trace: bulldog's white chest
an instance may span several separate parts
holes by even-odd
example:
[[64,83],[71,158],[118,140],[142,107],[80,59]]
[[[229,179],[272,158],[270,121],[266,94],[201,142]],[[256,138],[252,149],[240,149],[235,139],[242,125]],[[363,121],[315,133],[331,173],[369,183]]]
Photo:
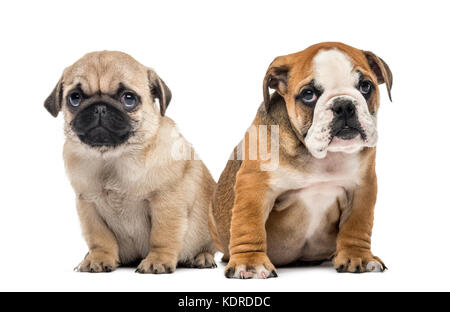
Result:
[[312,159],[306,168],[297,168],[293,167],[287,168],[281,167],[270,173],[270,184],[275,191],[281,193],[290,190],[299,190],[311,188],[316,188],[333,186],[347,188],[351,188],[359,183],[359,156],[354,154],[334,153],[328,153],[327,157],[323,159]]
[[[349,207],[352,192],[358,183],[359,162],[357,155],[332,155],[329,159],[320,160],[312,164],[307,172],[291,169],[281,168],[271,174],[271,187],[276,189],[280,195],[276,198],[270,218],[276,218],[276,222],[269,220],[268,235],[269,245],[272,249],[269,253],[277,264],[285,264],[299,259],[307,261],[326,259],[330,257],[335,250],[335,245],[340,219]],[[277,242],[276,237],[289,237],[289,240]]]

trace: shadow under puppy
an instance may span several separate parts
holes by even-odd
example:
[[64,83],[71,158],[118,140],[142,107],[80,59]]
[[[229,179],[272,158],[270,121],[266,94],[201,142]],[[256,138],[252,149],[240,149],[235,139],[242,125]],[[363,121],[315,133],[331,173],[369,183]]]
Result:
[[142,65],[125,53],[108,51],[88,53],[71,66],[65,69],[61,78],[45,103],[45,107],[55,118],[62,109],[64,113],[66,139],[63,156],[67,173],[76,194],[76,204],[84,236],[90,250],[77,269],[83,272],[110,272],[120,264],[130,264],[142,260],[136,270],[140,273],[171,273],[175,271],[177,264],[200,268],[216,267],[213,256],[215,249],[208,231],[207,214],[215,183],[202,161],[194,157],[191,146],[178,131],[174,122],[164,114],[171,99],[171,91],[154,71]]
[[[321,43],[294,54],[277,57],[268,68],[263,84],[264,98],[251,127],[254,131],[253,139],[249,130],[228,162],[218,182],[210,216],[210,228],[218,249],[224,253],[223,261],[229,261],[225,273],[228,278],[264,278],[277,276],[275,265],[280,266],[300,261],[313,262],[333,259],[335,268],[340,272],[366,272],[383,271],[385,267],[382,261],[371,253],[371,237],[377,189],[375,166],[377,135],[377,115],[380,99],[378,85],[385,83],[390,98],[392,74],[387,64],[372,52],[360,50],[341,43]],[[271,154],[257,153],[267,148]],[[270,88],[276,91],[272,94],[268,93]]]

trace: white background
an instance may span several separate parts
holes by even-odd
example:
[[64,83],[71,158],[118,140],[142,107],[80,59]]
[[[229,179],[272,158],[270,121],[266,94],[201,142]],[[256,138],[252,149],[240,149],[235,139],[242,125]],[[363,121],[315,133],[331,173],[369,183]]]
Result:
[[[0,119],[1,147],[0,176],[1,181],[0,222],[0,290],[79,290],[206,291],[231,290],[235,291],[394,290],[450,290],[449,251],[450,227],[449,182],[449,75],[450,71],[448,1],[192,1],[78,1],[3,1],[0,5],[0,68],[1,112]],[[80,262],[87,250],[80,229],[74,203],[74,194],[65,175],[62,157],[63,133],[61,115],[56,120],[43,109],[43,102],[55,85],[64,68],[89,51],[108,49],[125,51],[142,63],[155,68],[171,89],[174,97],[166,113],[177,122],[182,132],[194,146],[217,180],[231,151],[251,122],[262,99],[262,82],[265,71],[274,57],[298,51],[320,41],[339,41],[376,53],[389,64],[394,76],[393,103],[389,102],[383,85],[379,118],[379,140],[377,165],[379,191],[373,235],[373,251],[385,261],[390,270],[382,274],[338,274],[329,266],[310,268],[279,269],[279,279],[259,280],[226,280],[223,275],[223,263],[215,270],[180,269],[171,275],[138,275],[131,269],[122,269],[110,274],[75,273],[71,270]]]

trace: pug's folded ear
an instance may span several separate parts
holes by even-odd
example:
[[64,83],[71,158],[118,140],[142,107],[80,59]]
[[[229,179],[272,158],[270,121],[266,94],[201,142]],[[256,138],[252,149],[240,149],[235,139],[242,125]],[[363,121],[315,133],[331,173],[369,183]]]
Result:
[[287,77],[290,67],[286,62],[285,57],[281,56],[274,59],[274,61],[270,65],[266,73],[263,83],[263,90],[264,102],[266,110],[269,110],[271,98],[269,88],[274,90],[281,95],[284,95],[287,91]]
[[148,76],[150,89],[152,97],[158,98],[160,109],[161,116],[164,116],[167,108],[171,100],[172,95],[170,90],[162,79],[152,69],[148,69]]
[[373,53],[369,51],[363,51],[364,54],[372,71],[375,75],[377,79],[377,83],[380,84],[385,83],[390,101],[392,102],[391,92],[393,81],[393,76],[391,71],[389,67],[385,61]]
[[57,117],[58,114],[61,109],[62,102],[63,88],[63,87],[62,76],[50,95],[47,98],[44,103],[44,106],[47,110],[52,116]]

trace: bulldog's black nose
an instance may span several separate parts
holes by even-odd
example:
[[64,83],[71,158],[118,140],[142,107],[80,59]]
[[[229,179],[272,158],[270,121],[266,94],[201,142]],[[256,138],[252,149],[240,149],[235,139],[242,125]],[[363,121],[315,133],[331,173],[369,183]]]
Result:
[[333,112],[334,116],[332,127],[333,135],[345,140],[349,140],[355,138],[359,133],[364,140],[365,134],[359,122],[357,117],[356,106],[352,100],[343,98],[340,98],[335,100],[331,108]]
[[352,101],[348,100],[338,100],[332,105],[332,110],[335,116],[336,117],[341,119],[348,120],[354,117],[355,115],[355,106]]
[[107,115],[107,109],[106,105],[96,105],[94,109],[94,115],[98,116],[103,117]]

